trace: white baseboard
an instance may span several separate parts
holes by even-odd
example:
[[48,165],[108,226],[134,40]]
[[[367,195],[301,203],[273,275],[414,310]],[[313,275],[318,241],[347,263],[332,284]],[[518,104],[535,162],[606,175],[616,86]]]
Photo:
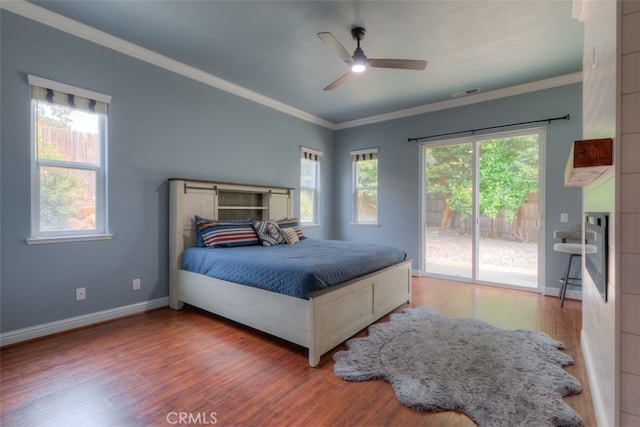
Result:
[[[581,289],[568,289],[565,295],[565,298],[568,299],[582,300],[582,293]],[[554,296],[559,297],[560,293],[560,288],[549,287],[545,287],[543,294],[549,296]]]
[[[566,299],[582,300],[582,293],[581,288],[577,289],[573,289],[569,288],[566,293],[565,296]],[[560,288],[548,286],[547,285],[542,293],[543,295],[554,296],[559,297],[560,293]],[[418,269],[414,269],[412,272],[412,276],[422,276],[422,271]],[[455,280],[454,278],[450,280]]]
[[13,344],[81,327],[87,326],[105,321],[143,312],[153,309],[168,306],[168,297],[165,297],[157,299],[92,313],[85,315],[70,318],[7,332],[0,334],[0,346]]
[[606,422],[607,418],[599,389],[597,384],[598,378],[596,374],[590,345],[582,329],[580,338],[582,351],[584,359],[592,397],[592,401],[597,422],[597,425],[602,426],[608,425]]

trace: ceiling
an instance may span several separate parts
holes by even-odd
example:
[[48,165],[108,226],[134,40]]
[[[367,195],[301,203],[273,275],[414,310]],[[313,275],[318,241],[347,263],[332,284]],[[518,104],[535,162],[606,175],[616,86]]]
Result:
[[[322,120],[337,124],[449,100],[453,93],[478,88],[484,93],[582,71],[583,25],[572,17],[572,0],[379,1],[238,1],[138,0],[134,1],[92,0],[50,0],[30,2],[162,55]],[[333,91],[323,91],[324,87],[348,71],[346,64],[317,37],[317,32],[331,32],[350,53],[357,47],[349,32],[353,26],[362,26],[368,31],[361,45],[368,58],[426,59],[429,63],[424,71],[370,68]]]

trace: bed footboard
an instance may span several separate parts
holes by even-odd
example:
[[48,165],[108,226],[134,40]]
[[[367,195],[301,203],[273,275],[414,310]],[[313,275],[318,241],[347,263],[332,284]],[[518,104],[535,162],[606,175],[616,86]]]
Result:
[[336,286],[315,292],[306,300],[278,294],[247,286],[237,284],[182,270],[178,270],[174,306],[178,310],[184,302],[308,348],[309,366],[314,367],[318,366],[321,356],[401,305],[411,301],[411,260],[402,263]]
[[313,367],[317,366],[322,355],[398,307],[405,303],[411,302],[411,259],[402,263],[359,278],[341,285],[313,293],[310,298],[311,334],[309,344],[309,365]]

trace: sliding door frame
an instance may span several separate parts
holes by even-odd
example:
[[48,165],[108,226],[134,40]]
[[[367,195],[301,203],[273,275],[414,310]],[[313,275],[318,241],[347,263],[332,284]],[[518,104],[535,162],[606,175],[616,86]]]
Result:
[[[437,140],[420,143],[420,235],[419,253],[420,259],[420,275],[425,276],[440,277],[453,280],[513,289],[517,289],[544,294],[545,290],[545,240],[544,223],[545,201],[546,127],[535,127],[501,132],[476,134],[465,137]],[[478,232],[479,222],[479,143],[486,140],[521,136],[537,134],[539,138],[538,143],[538,216],[537,225],[539,229],[538,237],[537,288],[481,281],[477,279],[479,266],[478,251],[480,237]],[[426,273],[426,244],[427,214],[425,149],[429,147],[439,147],[464,143],[471,143],[473,152],[472,167],[473,200],[472,243],[473,256],[472,261],[472,275],[470,279]]]

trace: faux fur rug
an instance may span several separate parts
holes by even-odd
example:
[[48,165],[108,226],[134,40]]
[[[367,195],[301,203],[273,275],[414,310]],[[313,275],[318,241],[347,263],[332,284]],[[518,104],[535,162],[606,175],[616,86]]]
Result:
[[466,318],[459,319],[445,317],[430,308],[406,309],[403,314],[392,314],[389,322],[375,324],[369,327],[367,337],[350,339],[346,344],[348,350],[334,353],[334,372],[340,378],[352,381],[383,379],[392,385],[399,400],[407,406],[422,411],[461,411],[470,417],[480,426],[583,426],[580,415],[563,401],[563,396],[582,392],[581,384],[561,367],[573,364],[573,358],[558,350],[564,348],[564,344],[541,332],[530,330],[502,330],[478,319]]

